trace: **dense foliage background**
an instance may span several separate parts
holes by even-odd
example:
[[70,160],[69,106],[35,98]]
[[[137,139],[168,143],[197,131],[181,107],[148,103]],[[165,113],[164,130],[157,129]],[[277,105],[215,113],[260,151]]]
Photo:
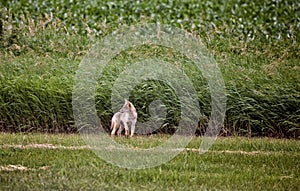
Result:
[[[0,1],[1,11],[0,34],[0,131],[32,131],[61,132],[75,132],[72,111],[72,97],[73,77],[79,63],[93,43],[98,39],[111,32],[120,26],[146,22],[158,22],[183,28],[202,38],[218,62],[225,80],[228,100],[225,124],[221,135],[261,135],[298,138],[300,134],[300,54],[299,36],[300,26],[300,2],[291,0],[253,1],[232,0],[228,1],[220,0],[188,1],[111,1],[107,0],[95,1],[64,0],[58,1],[53,0],[47,1],[41,0],[19,1]],[[199,119],[198,134],[203,133],[209,118],[210,108],[210,101],[201,74],[193,74],[193,66],[185,67],[185,72],[190,73],[198,93],[199,101],[203,114]],[[97,100],[99,115],[104,124],[108,127],[112,112],[109,100],[109,95],[113,77],[108,75],[102,79],[105,85],[98,87]],[[138,56],[158,54],[167,54],[161,47],[144,47],[138,52],[125,53],[116,59],[116,63],[128,62]],[[152,96],[156,91],[145,91],[132,97],[134,102],[137,106],[141,116],[147,117],[141,97],[146,92]],[[174,54],[173,59],[163,58],[170,62],[178,60],[185,62],[181,56]],[[123,70],[123,64],[116,66],[114,75]],[[168,118],[170,125],[175,116],[171,114]]]
[[99,35],[104,33],[103,25],[108,25],[111,29],[125,23],[130,24],[143,21],[144,20],[179,26],[191,31],[198,30],[204,33],[211,30],[218,29],[218,34],[225,35],[229,34],[234,35],[240,34],[250,40],[262,35],[267,39],[273,39],[292,38],[299,37],[300,21],[300,3],[294,0],[270,0],[266,1],[224,0],[198,0],[176,1],[168,0],[136,1],[126,0],[128,1],[117,0],[113,1],[109,0],[99,1],[62,0],[58,1],[34,0],[24,1],[13,0],[11,1],[3,1],[2,6],[7,8],[12,15],[12,21],[16,24],[23,24],[22,18],[23,14],[26,18],[29,16],[35,20],[47,17],[52,21],[61,22],[66,26],[67,30],[73,30],[82,34],[86,33],[91,31],[85,30],[87,26],[94,32]]

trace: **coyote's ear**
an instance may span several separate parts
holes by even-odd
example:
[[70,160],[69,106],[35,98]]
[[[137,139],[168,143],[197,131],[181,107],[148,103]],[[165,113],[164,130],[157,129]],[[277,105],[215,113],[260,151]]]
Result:
[[128,102],[128,100],[126,99],[124,99],[126,105]]

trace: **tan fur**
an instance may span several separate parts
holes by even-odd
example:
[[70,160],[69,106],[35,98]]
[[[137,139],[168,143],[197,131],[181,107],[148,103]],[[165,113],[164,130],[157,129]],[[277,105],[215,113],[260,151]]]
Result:
[[128,122],[130,122],[131,126],[131,131],[130,129],[131,136],[130,134],[131,138],[134,134],[136,121],[137,121],[137,113],[135,108],[133,104],[127,100],[125,100],[125,103],[119,112],[115,113],[112,119],[111,128],[111,136],[114,136],[117,129],[118,129],[117,135],[120,136],[123,129],[124,127],[125,129],[125,135],[127,136],[129,135],[129,131]]

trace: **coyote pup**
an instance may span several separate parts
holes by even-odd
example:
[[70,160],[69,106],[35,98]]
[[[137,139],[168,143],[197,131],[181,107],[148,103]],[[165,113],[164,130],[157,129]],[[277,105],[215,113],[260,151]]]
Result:
[[114,136],[117,129],[119,129],[117,133],[118,136],[120,136],[123,129],[124,127],[125,129],[125,135],[128,136],[129,134],[128,122],[131,126],[131,130],[130,131],[131,135],[129,136],[133,137],[135,129],[135,125],[137,120],[137,113],[135,108],[133,104],[127,100],[125,98],[125,103],[119,112],[115,113],[112,119],[111,128],[111,134],[112,138]]

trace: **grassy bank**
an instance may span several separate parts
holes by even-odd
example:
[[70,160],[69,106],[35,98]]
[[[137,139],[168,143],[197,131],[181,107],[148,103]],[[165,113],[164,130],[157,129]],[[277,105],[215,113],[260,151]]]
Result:
[[[0,76],[0,131],[11,131],[76,132],[72,111],[72,98],[73,78],[79,63],[87,53],[89,48],[98,40],[122,24],[132,24],[137,22],[156,21],[181,27],[186,29],[201,38],[218,63],[226,84],[227,106],[225,123],[221,135],[237,135],[291,137],[298,138],[300,133],[300,115],[299,46],[297,34],[292,31],[298,29],[297,5],[292,2],[288,2],[288,6],[283,6],[285,1],[278,1],[273,11],[274,4],[265,3],[257,4],[253,3],[248,5],[233,1],[225,5],[224,2],[204,1],[200,3],[180,4],[169,2],[158,6],[165,6],[169,13],[155,8],[155,3],[148,6],[147,2],[136,4],[131,8],[117,1],[115,6],[103,0],[92,6],[82,6],[76,1],[72,4],[65,3],[67,10],[61,8],[65,6],[59,3],[54,6],[52,0],[46,3],[28,4],[24,2],[11,1],[5,4],[2,14],[0,55],[1,59]],[[203,115],[199,116],[201,123],[198,128],[199,133],[203,132],[209,119],[210,109],[210,100],[205,79],[199,73],[195,73],[192,65],[185,68],[185,72],[195,75],[189,76],[194,83]],[[187,62],[181,56],[160,47],[146,47],[126,53],[116,58],[117,63],[127,63],[140,56],[158,56],[174,64]],[[99,84],[106,84],[100,87],[97,99],[98,113],[104,125],[108,128],[112,112],[110,101],[111,86],[113,82],[112,77],[108,75],[103,77]],[[139,116],[146,115],[142,107],[148,104],[143,102],[143,95],[156,93],[145,90],[135,95],[133,101],[138,107]],[[124,70],[124,65],[120,64],[110,70],[115,76]],[[102,3],[109,8],[103,12],[98,12],[94,7],[102,7]],[[134,9],[148,8],[144,13],[135,13]],[[267,19],[277,14],[277,24]],[[258,11],[263,15],[255,20],[252,15]],[[65,13],[77,14],[70,17],[64,18]],[[243,6],[255,12],[244,12]],[[85,10],[84,18],[77,16]],[[177,22],[179,18],[183,21],[182,25]],[[116,11],[123,6],[119,15]],[[168,120],[172,120],[175,116],[170,115]],[[191,12],[189,6],[196,6]],[[181,15],[177,20],[175,12]],[[123,15],[124,21],[117,21]],[[290,19],[290,15],[294,15],[295,19]],[[157,15],[152,18],[150,13]],[[98,22],[99,26],[91,25]],[[270,11],[260,11],[262,8]],[[229,12],[235,9],[235,13]],[[202,22],[199,24],[190,22]],[[201,10],[203,14],[199,17]],[[242,31],[241,23],[244,27]]]
[[[0,188],[5,190],[9,189],[70,190],[129,190],[197,190],[275,190],[299,190],[300,186],[299,181],[299,150],[300,146],[298,141],[283,139],[279,140],[266,138],[262,139],[230,138],[219,138],[210,150],[203,155],[189,150],[183,152],[167,163],[155,168],[139,170],[129,170],[116,167],[109,164],[102,160],[90,150],[85,147],[79,135],[19,134],[0,134],[0,148],[1,152],[0,165]],[[121,141],[134,143],[145,139],[144,146],[154,144],[165,137],[137,137]],[[198,148],[201,142],[201,138],[194,138],[187,148]]]

